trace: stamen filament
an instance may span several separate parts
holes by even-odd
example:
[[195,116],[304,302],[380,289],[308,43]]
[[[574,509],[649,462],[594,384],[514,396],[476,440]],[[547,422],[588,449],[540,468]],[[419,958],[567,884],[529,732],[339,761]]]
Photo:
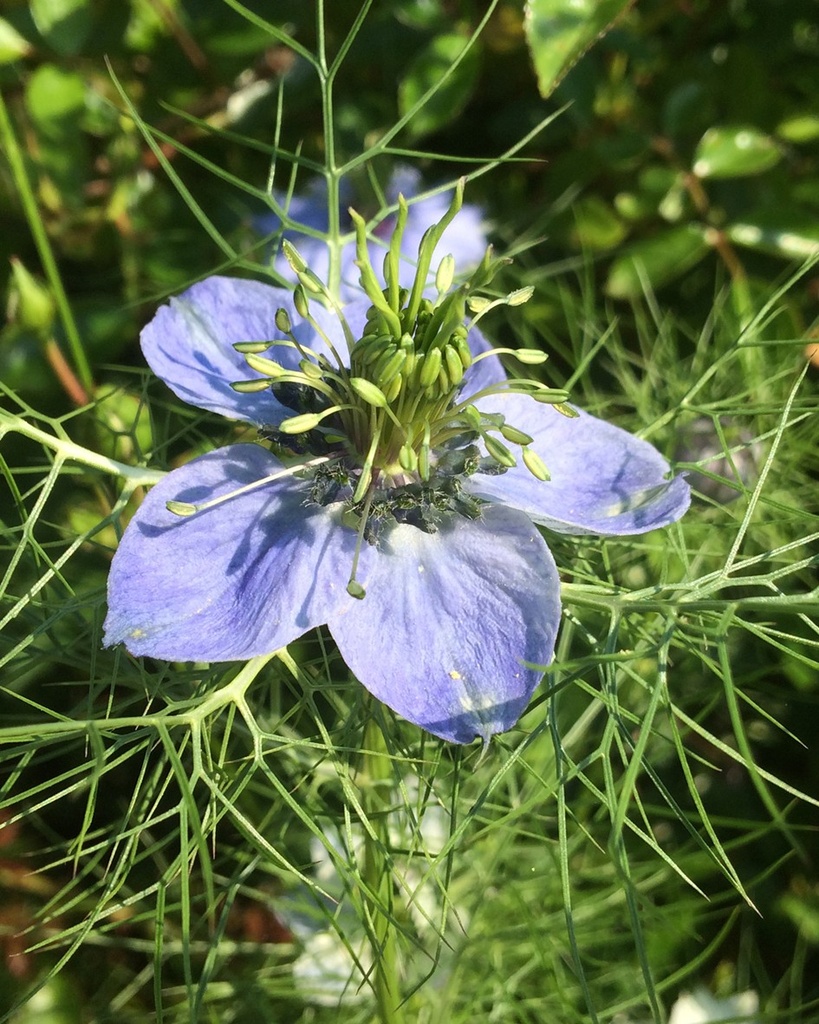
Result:
[[337,454],[326,456],[319,456],[304,462],[259,479],[226,494],[202,503],[197,504],[172,500],[166,502],[166,507],[169,512],[182,517],[187,517],[217,506],[227,501],[252,491],[257,488],[286,477],[295,475],[304,469],[313,468],[326,463],[339,460],[342,456]]

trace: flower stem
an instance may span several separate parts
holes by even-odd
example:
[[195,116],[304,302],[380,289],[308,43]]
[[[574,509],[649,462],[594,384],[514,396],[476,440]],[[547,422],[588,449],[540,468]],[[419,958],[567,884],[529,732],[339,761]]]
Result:
[[393,781],[391,763],[383,733],[376,719],[370,718],[365,729],[363,767],[360,777],[362,788],[362,802],[372,828],[365,833],[363,874],[371,923],[370,937],[373,957],[373,982],[380,1024],[402,1024],[404,1015],[401,1003],[399,954],[395,921],[391,911],[394,895],[389,849],[388,817]]

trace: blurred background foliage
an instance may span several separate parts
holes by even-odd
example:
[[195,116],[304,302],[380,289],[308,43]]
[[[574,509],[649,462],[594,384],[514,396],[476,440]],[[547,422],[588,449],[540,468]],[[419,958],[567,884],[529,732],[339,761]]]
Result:
[[[633,424],[660,423],[651,439],[701,475],[695,559],[703,572],[718,571],[731,516],[722,505],[753,481],[784,432],[782,409],[816,327],[819,274],[794,272],[819,253],[819,17],[816,0],[530,0],[381,0],[369,9],[336,79],[334,118],[339,163],[354,158],[393,127],[444,73],[451,77],[394,138],[373,169],[382,186],[408,150],[430,185],[479,168],[556,114],[505,166],[470,182],[466,199],[483,207],[498,247],[516,255],[509,282],[537,288],[514,328],[522,343],[547,346],[556,383],[573,383],[589,406],[620,409]],[[0,332],[0,381],[31,410],[71,426],[72,436],[123,461],[160,463],[189,457],[227,428],[182,408],[143,373],[137,331],[164,297],[214,270],[262,273],[272,244],[259,235],[274,148],[299,157],[278,164],[275,187],[301,191],[325,156],[321,93],[309,63],[269,29],[284,30],[311,53],[318,45],[314,4],[303,0],[6,0],[0,7],[0,85],[46,237],[34,236],[10,158],[0,160],[0,294],[8,295],[8,317]],[[805,601],[788,617],[747,614],[737,641],[715,610],[698,612],[675,634],[673,662],[696,727],[685,739],[702,763],[695,777],[736,872],[732,878],[691,816],[688,779],[669,733],[658,726],[644,755],[663,783],[645,781],[643,814],[654,822],[655,843],[627,835],[652,963],[670,979],[704,978],[719,992],[748,984],[760,990],[774,1021],[819,1020],[819,889],[815,808],[795,800],[774,813],[759,784],[731,755],[743,730],[727,694],[740,685],[748,736],[768,769],[797,791],[819,794],[819,760],[807,744],[819,733],[815,605]],[[47,717],[105,710],[117,655],[97,650],[106,565],[123,507],[107,484],[49,473],[41,493],[7,470],[1,508],[9,557],[40,493],[54,501],[37,526],[34,560],[20,565],[0,608],[6,614],[75,537],[86,541],[0,634],[6,722],[24,721],[21,702]],[[505,780],[482,813],[508,823],[522,842],[490,828],[474,840],[485,890],[461,883],[475,923],[439,1012],[507,1021],[582,1020],[587,1010],[560,987],[574,985],[559,864],[526,836],[559,836],[558,816],[539,789]],[[57,929],[76,939],[87,900],[106,892],[113,855],[102,837],[119,812],[108,806],[81,823],[86,800],[71,795],[90,757],[85,737],[13,757],[3,783],[15,825],[0,834],[0,1015],[58,954],[25,952]],[[128,876],[129,910],[114,916],[15,1021],[147,1020],[153,966],[166,955],[149,938],[154,915],[138,898],[163,860],[163,801],[174,803],[150,736],[139,734],[133,762],[153,787],[149,816],[158,829]],[[598,966],[595,996],[606,1020],[635,1007],[647,1017],[621,883],[622,863],[586,842],[609,812],[593,792],[610,782],[591,753],[567,785],[575,823],[571,861],[576,901],[596,886],[601,916],[577,920],[573,942]],[[627,667],[613,697],[611,669],[595,658],[613,635],[599,610],[568,601],[563,713],[568,723],[588,713],[590,677],[612,707],[629,696],[634,717],[619,719],[625,738],[591,730],[599,749],[619,751],[651,701],[642,681],[657,652],[627,611],[615,634]],[[248,948],[293,940],[264,901],[282,882],[273,872],[217,923],[232,944],[239,987],[212,988],[200,1020],[336,1020],[335,1011],[303,1010],[274,969],[263,997],[254,980],[269,962]],[[815,589],[815,564],[800,511],[816,493],[817,432],[808,397],[795,421],[745,555],[774,553],[772,572],[801,594]],[[555,551],[577,580],[648,587],[647,567],[679,574],[684,557],[644,540],[627,556],[621,544],[557,541]],[[160,689],[183,699],[192,680],[163,672],[119,677],[116,715],[138,715]],[[266,821],[304,862],[304,834],[274,818],[295,813],[284,797],[268,810],[259,793],[237,784],[242,814]],[[326,8],[326,48],[334,54],[361,10],[360,0],[333,0]],[[228,889],[242,878],[242,830],[225,839],[213,871]],[[4,448],[6,463],[41,471],[43,451],[18,438]],[[352,172],[359,206],[372,214],[379,199],[366,167]],[[206,968],[214,924],[203,911],[190,940]],[[558,772],[541,733],[529,752],[533,776]],[[659,863],[665,850],[712,896],[710,904]],[[171,957],[162,984],[184,1003],[186,970]],[[235,723],[221,737],[223,760],[253,742]],[[50,249],[73,317],[64,317],[44,257]],[[98,851],[76,876],[71,854],[85,842]],[[764,331],[765,344],[736,351],[737,336]],[[736,897],[737,880],[749,890],[762,919]],[[694,382],[709,382],[702,409],[691,397]],[[557,980],[548,1000],[537,984],[547,970]],[[306,640],[299,664],[322,660]],[[105,784],[118,781],[116,755]]]

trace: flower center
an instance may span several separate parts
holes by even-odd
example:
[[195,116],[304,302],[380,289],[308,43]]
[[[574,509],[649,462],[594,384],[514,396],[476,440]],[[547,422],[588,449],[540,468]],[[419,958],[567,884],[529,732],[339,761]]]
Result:
[[[479,502],[462,491],[461,480],[475,472],[504,472],[518,462],[509,445],[518,446],[526,468],[541,481],[550,477],[528,434],[507,423],[503,415],[478,409],[476,402],[504,391],[525,394],[570,416],[566,392],[527,378],[504,379],[462,398],[465,378],[479,360],[509,352],[526,365],[544,363],[546,354],[534,349],[493,349],[475,354],[468,343],[468,330],[494,307],[527,302],[533,289],[526,287],[492,300],[480,294],[507,260],[493,258],[491,245],[471,277],[453,290],[454,257],[443,257],[434,278],[437,299],[427,298],[433,255],[445,230],[462,205],[463,179],[444,218],[426,231],[419,246],[414,281],[409,289],[399,285],[399,262],[409,206],[399,195],[395,229],[386,250],[383,269],[386,287],[381,287],[369,259],[365,222],[354,210],[349,211],[356,229],[357,261],[362,289],[371,302],[362,335],[355,338],[338,303],[289,242],[283,242],[284,252],[299,281],[294,292],[294,308],[312,327],[331,355],[317,352],[296,339],[287,310],[278,309],[275,323],[287,340],[241,342],[235,346],[261,378],[232,384],[238,392],[251,392],[271,388],[281,403],[298,412],[282,421],[270,436],[295,452],[315,456],[311,497],[321,505],[344,499],[361,538],[373,540],[379,524],[388,518],[431,531],[446,514],[479,515]],[[338,315],[348,350],[344,359],[310,312],[310,300],[321,301]],[[287,346],[299,352],[298,369],[289,369],[265,353],[276,346]]]

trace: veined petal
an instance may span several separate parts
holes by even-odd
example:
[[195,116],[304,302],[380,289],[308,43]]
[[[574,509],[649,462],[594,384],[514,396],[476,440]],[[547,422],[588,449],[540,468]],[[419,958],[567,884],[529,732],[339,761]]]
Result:
[[469,479],[468,487],[475,495],[520,509],[537,522],[555,531],[573,534],[629,535],[641,533],[673,523],[683,515],[690,503],[690,488],[681,475],[668,479],[669,464],[651,444],[581,410],[575,419],[564,416],[548,405],[541,405],[525,395],[503,394],[476,403],[485,411],[502,413],[509,424],[534,437],[532,448],[540,455],[551,475],[551,481],[541,482],[528,471],[517,451],[518,465],[497,476],[477,474]]
[[[283,470],[280,462],[257,444],[238,444],[201,457],[172,472],[152,489],[127,528],[114,557],[109,578],[105,644],[110,646],[123,641],[131,653],[173,660],[220,661],[245,659],[277,650],[354,601],[345,593],[357,535],[338,521],[339,506],[305,506],[308,485],[290,476],[255,488],[185,518],[167,511],[166,501],[207,502]],[[366,580],[366,562],[371,552],[362,552],[361,577]]]
[[[465,373],[459,400],[465,400],[483,389],[505,381],[507,376],[500,359],[495,355],[489,355],[472,364]],[[474,357],[490,350],[492,346],[485,338],[478,328],[472,328],[469,332],[468,339],[470,348]]]
[[559,580],[554,560],[536,528],[523,515],[507,508],[488,506],[478,521],[454,516],[432,535],[408,525],[397,526],[382,539],[364,599],[331,615],[328,625],[347,664],[369,691],[408,720],[447,740],[464,743],[511,728],[522,713],[552,656],[560,615]]
[[[292,322],[295,337],[314,352],[329,355],[327,347],[312,327],[295,312],[291,292],[258,282],[212,275],[160,308],[141,333],[141,343],[146,360],[156,374],[186,403],[236,419],[263,425],[276,425],[293,411],[280,404],[270,391],[242,395],[231,388],[231,382],[260,378],[233,347],[236,342],[284,339],[274,322],[278,308],[286,309]],[[344,358],[348,352],[339,318],[314,302],[310,310]],[[274,345],[269,355],[284,366],[295,368],[302,357],[294,348]]]

